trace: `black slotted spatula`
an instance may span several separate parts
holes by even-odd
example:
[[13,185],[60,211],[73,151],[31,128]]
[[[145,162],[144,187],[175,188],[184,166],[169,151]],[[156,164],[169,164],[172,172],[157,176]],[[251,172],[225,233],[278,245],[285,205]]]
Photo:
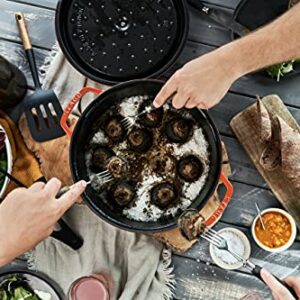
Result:
[[60,125],[60,119],[63,113],[63,111],[58,99],[53,90],[42,90],[36,65],[34,54],[28,33],[24,14],[19,12],[15,15],[19,31],[31,72],[35,86],[35,92],[30,96],[26,98],[24,105],[24,109],[30,131],[33,139],[39,142],[42,142],[54,139],[62,136],[65,134]]

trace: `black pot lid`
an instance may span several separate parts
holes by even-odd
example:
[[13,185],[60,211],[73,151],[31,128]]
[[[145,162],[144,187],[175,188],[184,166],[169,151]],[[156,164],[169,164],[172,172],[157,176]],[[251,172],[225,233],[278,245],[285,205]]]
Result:
[[65,53],[75,67],[90,78],[102,81],[118,82],[127,80],[152,76],[171,64],[181,50],[187,33],[186,23],[187,17],[183,2],[170,0],[93,0],[85,0],[67,1],[62,0],[58,7],[57,26],[58,38]]

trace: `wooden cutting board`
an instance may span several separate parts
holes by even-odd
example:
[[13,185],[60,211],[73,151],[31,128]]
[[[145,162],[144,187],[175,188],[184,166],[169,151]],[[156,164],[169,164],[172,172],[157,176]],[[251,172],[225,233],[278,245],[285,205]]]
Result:
[[[280,166],[272,171],[265,170],[261,165],[259,161],[262,153],[266,146],[266,144],[260,139],[256,117],[257,110],[256,109],[256,104],[253,104],[245,110],[241,112],[231,120],[230,125],[235,134],[255,165],[258,170],[265,180],[277,198],[289,213],[294,217],[298,227],[300,230],[300,193],[288,179],[282,171]],[[262,99],[264,105],[271,116],[279,115],[289,125],[300,132],[300,127],[279,97],[275,95],[271,95]],[[299,156],[300,154],[300,148],[299,150]]]

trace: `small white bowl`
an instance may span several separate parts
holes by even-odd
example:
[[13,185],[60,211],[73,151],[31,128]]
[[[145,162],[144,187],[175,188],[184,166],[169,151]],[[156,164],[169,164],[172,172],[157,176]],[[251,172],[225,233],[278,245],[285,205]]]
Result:
[[[243,267],[243,262],[235,261],[237,262],[232,263],[228,263],[223,260],[217,255],[216,251],[220,251],[212,244],[210,244],[209,247],[209,251],[212,259],[215,264],[222,268],[226,270],[234,270]],[[230,232],[237,236],[240,240],[242,243],[244,247],[244,254],[238,253],[242,255],[245,260],[249,259],[251,252],[251,248],[250,243],[246,235],[241,231],[235,228],[227,227],[218,231],[218,235],[219,233],[222,237],[222,233],[226,232]],[[225,252],[223,253],[225,254],[227,250],[220,250]],[[231,254],[227,254],[225,255],[230,255]]]
[[280,213],[286,217],[289,221],[291,225],[291,234],[290,238],[287,243],[280,247],[276,248],[270,248],[260,242],[256,236],[255,231],[255,225],[259,218],[259,214],[253,221],[251,230],[253,238],[258,246],[266,251],[274,253],[284,251],[291,247],[295,240],[297,232],[297,227],[295,222],[293,218],[289,213],[284,210],[276,208],[270,208],[262,211],[261,214],[262,215],[268,212],[276,212]]

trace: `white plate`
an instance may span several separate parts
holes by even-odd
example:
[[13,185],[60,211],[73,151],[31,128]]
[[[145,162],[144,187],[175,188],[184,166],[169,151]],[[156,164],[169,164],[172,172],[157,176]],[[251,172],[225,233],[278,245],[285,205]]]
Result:
[[[235,263],[229,263],[225,262],[217,255],[217,251],[220,253],[224,252],[224,255],[231,255],[225,250],[219,250],[213,245],[211,243],[209,248],[211,257],[215,264],[224,269],[228,270],[232,270],[240,268],[244,265],[242,264],[244,263],[236,261]],[[245,259],[249,259],[251,251],[251,248],[249,240],[243,232],[237,229],[228,227],[229,228],[224,228],[218,231],[218,233],[222,236],[223,231],[224,232],[230,232],[238,236],[243,244],[244,246],[244,253],[237,253],[242,255]],[[228,241],[229,248],[230,250],[230,244]],[[232,256],[232,260],[236,260],[233,258]],[[235,250],[234,247],[233,250]]]

